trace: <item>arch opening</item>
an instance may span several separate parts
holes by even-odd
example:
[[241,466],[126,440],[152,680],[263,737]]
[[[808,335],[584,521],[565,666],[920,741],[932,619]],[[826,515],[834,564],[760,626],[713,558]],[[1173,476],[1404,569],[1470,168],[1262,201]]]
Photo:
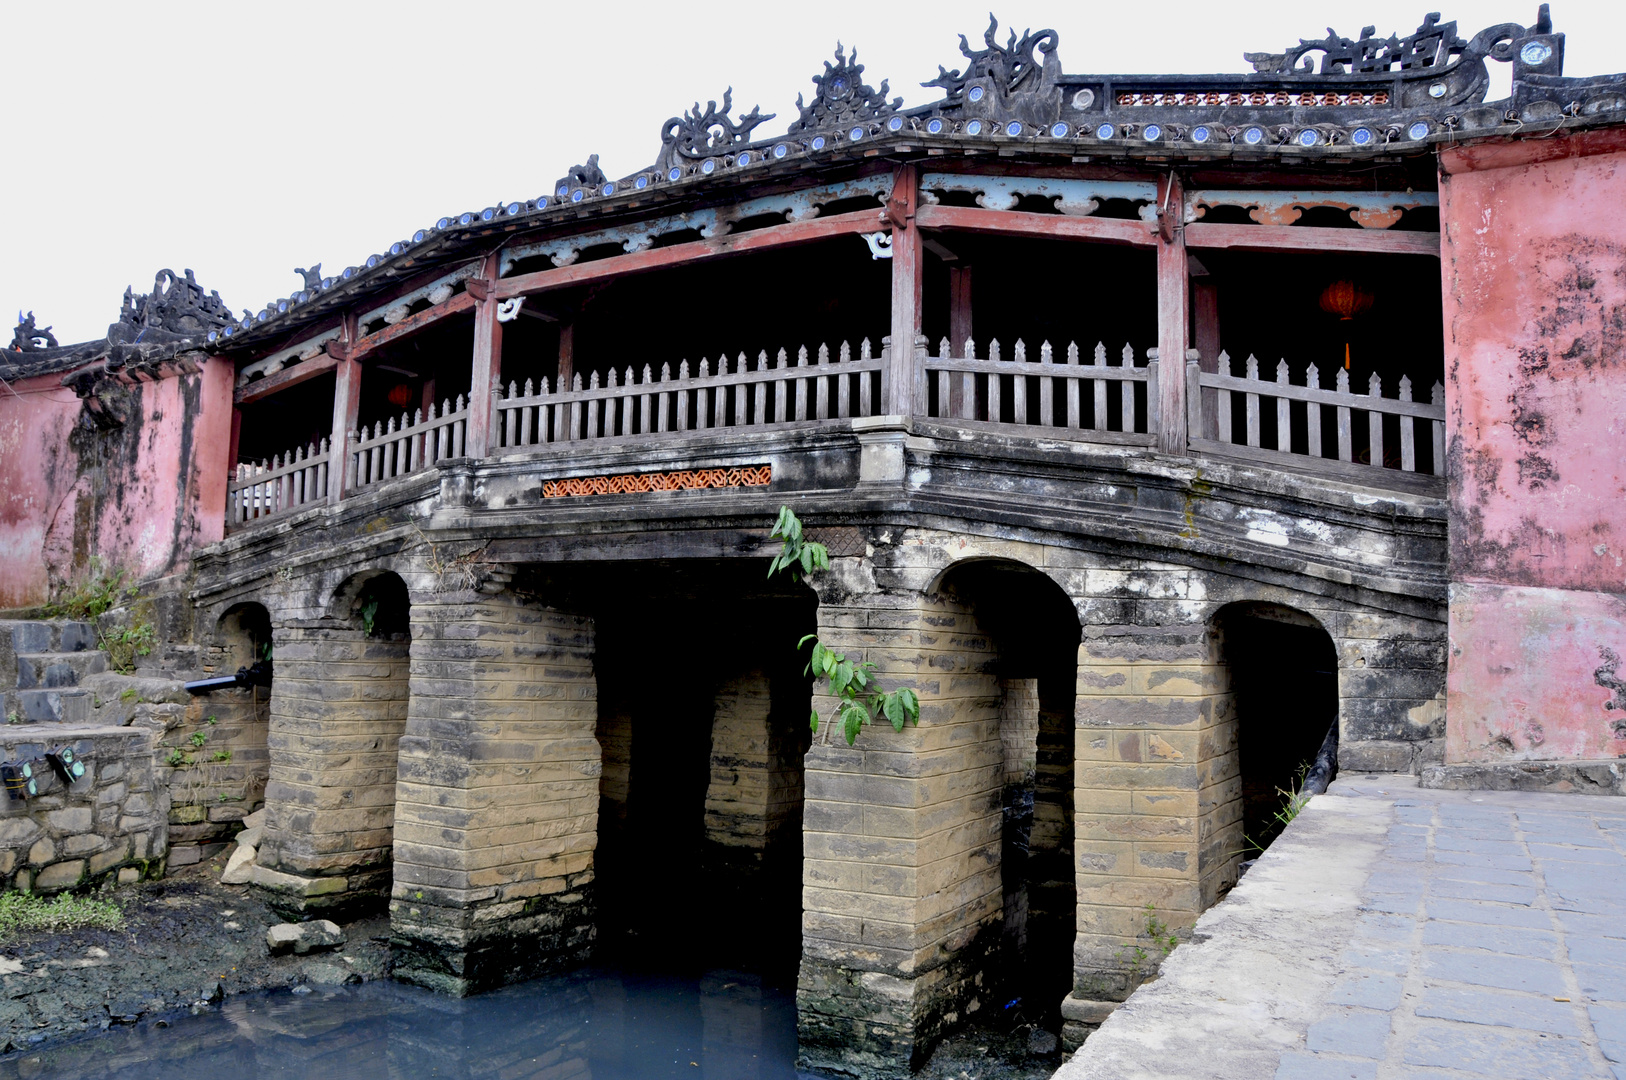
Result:
[[[1245,603],[1226,606],[1215,617],[1214,624],[1220,635],[1222,658],[1229,669],[1237,716],[1237,748],[1244,850],[1252,858],[1281,834],[1289,800],[1305,786],[1325,745],[1335,772],[1339,706],[1336,647],[1330,635],[1313,616],[1281,605]],[[1323,791],[1330,774],[1318,783]]]
[[1010,1026],[1025,1022],[1060,1033],[1060,1004],[1072,988],[1077,891],[1074,869],[1074,718],[1080,623],[1074,604],[1054,581],[1035,569],[1010,560],[990,559],[958,563],[943,575],[937,588],[947,597],[970,608],[980,629],[989,636],[1000,695],[997,739],[999,743],[1000,886],[1004,905],[995,977],[1000,991],[996,1022]]

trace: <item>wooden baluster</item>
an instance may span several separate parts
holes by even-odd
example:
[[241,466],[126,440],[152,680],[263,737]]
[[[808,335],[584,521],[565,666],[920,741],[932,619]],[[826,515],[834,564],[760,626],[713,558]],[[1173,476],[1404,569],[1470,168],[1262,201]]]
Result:
[[395,438],[396,431],[405,429],[404,415],[399,430],[394,417],[389,418],[386,434],[389,439],[386,445],[385,479],[393,478],[404,474],[405,459],[404,450],[404,438]]
[[358,486],[361,454],[357,447],[359,440],[359,432],[346,432],[346,445],[344,459],[346,474],[343,479],[342,490],[353,490]]
[[[968,370],[960,373],[960,419],[975,421],[977,417],[976,376],[974,371]],[[962,359],[975,359],[975,341],[969,337],[965,340],[962,352]]]
[[720,355],[716,374],[719,381],[711,392],[711,428],[719,428],[726,427],[729,394],[726,384],[720,381],[729,374],[728,358],[725,353]]
[[[524,385],[522,397],[516,383],[511,381],[509,389],[510,408],[506,410],[505,425],[505,445],[510,448],[517,446],[525,446],[531,443],[534,407],[529,404],[534,395],[533,388],[533,380],[528,378]],[[521,405],[513,407],[513,400],[520,396]]]
[[467,403],[463,394],[459,394],[456,399],[456,410],[459,415],[453,426],[452,447],[453,456],[463,457],[467,455]]
[[[859,415],[866,417],[873,415],[873,384],[874,372],[866,370],[860,374],[859,393]],[[860,364],[873,360],[870,341],[867,337],[861,340],[860,351]]]
[[[1276,399],[1276,449],[1280,452],[1286,453],[1291,451],[1292,442],[1291,435],[1291,422],[1290,399],[1284,395]],[[1289,369],[1284,359],[1280,359],[1276,372],[1276,383],[1280,388],[1290,385]]]
[[[774,394],[774,423],[787,423],[790,414],[789,409],[789,404],[791,392],[789,381],[775,380],[773,384]],[[774,366],[776,372],[780,371],[788,366],[788,360],[786,350],[782,348],[778,350]]]
[[[1432,471],[1434,475],[1445,476],[1445,426],[1443,421],[1430,419],[1429,423],[1432,437]],[[1431,403],[1443,407],[1445,403],[1444,388],[1441,382],[1436,381],[1431,388]]]
[[[949,372],[939,369],[934,371],[929,369],[927,378],[930,398],[930,391],[935,390],[937,404],[934,412],[930,407],[930,399],[926,404],[927,416],[938,418],[954,417],[956,413],[951,410],[953,375]],[[951,345],[947,337],[940,340],[937,358],[940,362],[951,358]]]
[[838,356],[839,371],[835,377],[837,389],[837,417],[842,420],[851,416],[850,405],[851,376],[848,370],[852,358],[850,342],[842,341]]
[[[1002,406],[1001,395],[1003,378],[996,367],[991,367],[987,376],[987,420],[995,423],[1002,422]],[[991,339],[988,359],[991,364],[997,364],[1001,358],[998,339]]]
[[639,433],[647,435],[651,433],[653,397],[648,388],[654,379],[651,367],[647,362],[643,367],[641,383],[642,391],[639,400]]
[[506,402],[499,403],[498,410],[500,421],[496,428],[496,434],[501,440],[502,447],[510,449],[515,446],[519,433],[519,418],[516,414],[520,411],[514,403],[518,393],[517,383],[511,379],[507,389]]
[[[1321,403],[1309,400],[1306,404],[1307,434],[1307,451],[1310,456],[1318,458],[1323,457]],[[1318,366],[1312,363],[1307,367],[1306,380],[1307,389],[1320,390]]]
[[769,365],[767,351],[761,350],[757,359],[755,370],[757,377],[753,384],[752,391],[753,402],[751,423],[755,425],[767,424],[767,381],[764,375]]
[[[1341,404],[1336,407],[1339,461],[1353,462],[1351,418],[1349,405]],[[1335,388],[1338,394],[1346,396],[1351,395],[1349,375],[1348,371],[1340,368],[1336,371]]]
[[693,391],[695,402],[695,429],[700,430],[709,427],[711,390],[703,384],[710,376],[709,363],[708,359],[703,357],[698,368],[697,377],[701,384]]
[[828,377],[825,370],[829,364],[829,351],[827,343],[821,343],[816,356],[817,374],[813,377],[815,419],[821,421],[829,419],[829,394]]
[[[1245,429],[1247,446],[1256,448],[1260,446],[1260,407],[1259,394],[1250,388],[1245,394]],[[1256,384],[1259,380],[1258,360],[1251,353],[1246,362],[1244,378]]]
[[1076,342],[1069,342],[1066,363],[1068,370],[1064,380],[1067,413],[1066,425],[1069,430],[1079,430],[1081,423],[1081,403],[1080,396],[1082,380],[1078,376],[1077,368],[1080,364],[1079,350]]
[[[795,411],[794,419],[798,421],[805,421],[808,417],[808,398],[806,380],[802,378],[794,379]],[[806,374],[800,369],[805,369],[808,365],[808,354],[805,345],[799,348],[796,360],[796,365],[799,374]]]
[[620,433],[623,437],[635,434],[636,394],[630,392],[630,388],[635,385],[635,377],[633,369],[630,365],[624,371],[623,385],[624,391],[621,401],[621,420]]
[[[1120,396],[1121,430],[1125,432],[1134,432],[1138,430],[1136,418],[1135,396],[1134,392],[1135,382],[1125,379],[1120,382]],[[1121,355],[1121,366],[1126,369],[1132,369],[1136,367],[1133,349],[1126,342]],[[1148,398],[1147,408],[1148,414],[1147,430],[1151,432],[1150,417],[1153,407],[1152,399]]]
[[[1415,418],[1402,413],[1398,418],[1400,431],[1402,470],[1406,472],[1416,472],[1415,423]],[[1413,398],[1413,388],[1409,376],[1402,376],[1399,386],[1399,401],[1411,402]]]
[[407,445],[408,459],[408,472],[416,473],[424,464],[421,447],[423,435],[421,410],[413,413],[414,417]]
[[[1106,380],[1097,375],[1091,379],[1092,389],[1092,411],[1090,430],[1097,431],[1105,431],[1108,427],[1107,420],[1108,414],[1107,407],[1108,389]],[[1091,359],[1090,366],[1099,369],[1106,367],[1106,351],[1103,342],[1098,342]]]
[[[1219,389],[1216,395],[1216,425],[1218,442],[1233,443],[1232,404],[1232,391],[1228,389]],[[1222,350],[1218,358],[1217,373],[1227,376],[1233,376],[1231,357]]]
[[[1369,461],[1373,466],[1381,467],[1385,464],[1383,450],[1383,415],[1376,408],[1368,409]],[[1381,379],[1375,371],[1369,379],[1369,398],[1381,399]]]
[[690,392],[687,388],[690,377],[688,361],[685,359],[680,363],[678,375],[678,385],[683,388],[678,390],[676,396],[676,431],[689,431],[689,408]]
[[1024,341],[1020,338],[1016,341],[1013,356],[1013,412],[1014,422],[1019,425],[1026,425],[1028,421],[1027,399],[1028,395],[1028,377],[1025,372],[1027,361]]
[[1040,360],[1041,370],[1039,387],[1040,391],[1039,404],[1039,422],[1042,427],[1055,427],[1054,404],[1054,361],[1052,349],[1049,341],[1042,342]]
[[[663,433],[672,429],[669,425],[669,397],[670,391],[663,389],[655,395],[657,404],[656,413],[656,431]],[[660,383],[664,388],[670,380],[670,367],[668,363],[662,363]]]
[[328,494],[328,482],[330,447],[330,437],[323,437],[318,444],[319,457],[315,473],[317,489],[313,495],[313,501],[326,498]]

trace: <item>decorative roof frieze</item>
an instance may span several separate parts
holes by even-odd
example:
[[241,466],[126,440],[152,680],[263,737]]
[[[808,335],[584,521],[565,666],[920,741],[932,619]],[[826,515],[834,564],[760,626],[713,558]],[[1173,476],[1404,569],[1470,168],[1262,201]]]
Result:
[[839,130],[855,122],[866,123],[884,118],[902,109],[903,100],[901,96],[888,102],[889,83],[884,79],[878,91],[863,82],[864,65],[857,62],[857,49],[849,57],[838,40],[835,51],[835,63],[824,61],[824,74],[811,76],[816,89],[812,102],[805,105],[799,93],[796,103],[800,116],[789,125],[788,133],[819,130]]

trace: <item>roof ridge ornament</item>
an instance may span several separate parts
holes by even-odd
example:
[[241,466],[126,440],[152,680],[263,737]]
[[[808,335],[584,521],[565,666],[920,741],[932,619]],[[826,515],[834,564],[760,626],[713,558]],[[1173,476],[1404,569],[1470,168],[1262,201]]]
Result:
[[864,65],[857,62],[856,47],[849,58],[839,40],[835,50],[835,64],[825,60],[823,74],[810,77],[816,88],[812,102],[804,105],[803,96],[799,93],[796,103],[800,116],[787,128],[790,134],[818,129],[843,127],[852,122],[880,119],[900,110],[904,104],[901,95],[888,103],[889,81],[883,79],[878,91],[863,82]]
[[734,120],[728,115],[732,110],[732,87],[725,91],[721,111],[715,101],[708,101],[704,112],[697,102],[680,117],[671,117],[662,126],[662,147],[656,168],[665,170],[689,162],[726,153],[738,144],[748,143],[755,128],[773,118],[776,114],[760,114],[760,106]]
[[52,326],[38,328],[33,310],[29,311],[26,316],[19,310],[18,321],[10,348],[14,352],[34,352],[59,347],[59,343],[52,333]]
[[1006,45],[999,46],[996,36],[999,24],[996,17],[990,12],[990,24],[984,35],[985,49],[972,50],[965,35],[960,35],[960,50],[970,61],[964,71],[946,69],[940,65],[938,77],[920,85],[942,87],[949,104],[960,104],[969,82],[980,79],[990,79],[997,95],[1006,100],[1020,93],[1039,93],[1053,86],[1062,75],[1058,54],[1059,35],[1054,29],[1025,30],[1021,39],[1011,30]]
[[1346,39],[1329,27],[1326,39],[1315,41],[1301,39],[1298,45],[1280,54],[1261,52],[1245,52],[1242,57],[1253,66],[1256,73],[1307,75],[1363,75],[1397,70],[1408,72],[1423,68],[1441,71],[1459,61],[1475,44],[1458,37],[1456,20],[1440,24],[1440,12],[1429,12],[1413,34],[1398,39],[1393,33],[1382,39],[1375,37],[1375,26],[1363,27],[1357,40]]

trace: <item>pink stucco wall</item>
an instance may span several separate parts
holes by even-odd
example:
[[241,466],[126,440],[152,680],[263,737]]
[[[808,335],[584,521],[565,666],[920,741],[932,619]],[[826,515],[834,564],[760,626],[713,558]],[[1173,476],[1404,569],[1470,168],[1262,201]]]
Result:
[[1451,552],[1450,635],[1446,757],[1449,762],[1617,757],[1626,750],[1626,525],[1626,212],[1626,136],[1617,130],[1445,152],[1441,197],[1445,297]]
[[83,421],[84,405],[57,375],[17,381],[9,393],[0,392],[0,608],[26,606],[47,600],[51,583],[73,577],[94,555],[110,566],[124,566],[141,579],[183,570],[192,549],[222,537],[232,403],[232,371],[229,362],[208,359],[199,373],[180,374],[111,390],[108,405],[125,419],[121,425],[99,429]]

